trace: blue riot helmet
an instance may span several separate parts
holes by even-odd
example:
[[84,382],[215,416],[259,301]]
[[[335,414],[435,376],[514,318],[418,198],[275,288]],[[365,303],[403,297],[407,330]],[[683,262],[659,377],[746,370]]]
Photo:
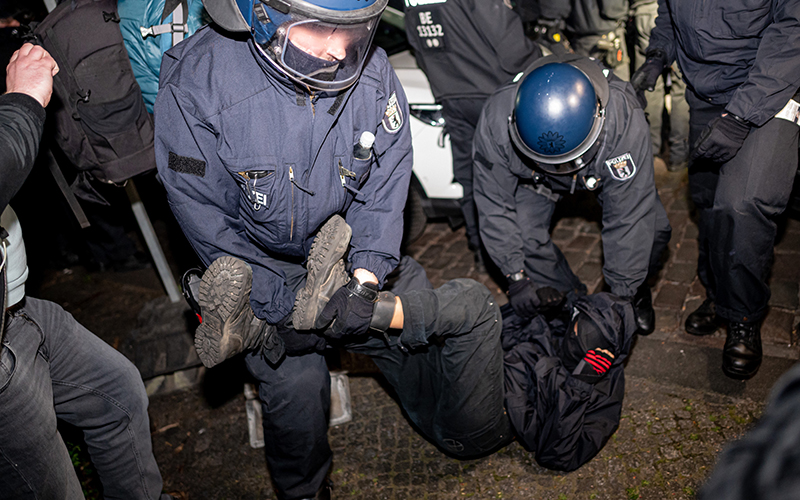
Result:
[[571,174],[583,168],[592,158],[598,149],[605,116],[605,108],[608,98],[608,83],[602,68],[588,58],[569,54],[558,56],[554,55],[539,59],[524,72],[517,82],[513,111],[509,123],[510,135],[515,146],[524,155],[534,161],[541,170],[551,174]]
[[327,91],[339,91],[351,86],[359,77],[381,15],[389,0],[202,0],[211,18],[221,27],[231,32],[250,32],[263,56],[280,71],[297,82],[312,89]]

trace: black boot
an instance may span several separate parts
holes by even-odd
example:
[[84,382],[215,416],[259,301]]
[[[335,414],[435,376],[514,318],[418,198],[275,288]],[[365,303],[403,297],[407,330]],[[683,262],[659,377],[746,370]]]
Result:
[[637,334],[645,336],[651,334],[655,329],[655,312],[652,305],[652,296],[650,288],[645,281],[638,289],[636,294],[633,299],[633,304],[637,328]]
[[713,300],[707,298],[699,307],[686,318],[685,327],[686,332],[692,335],[699,336],[706,336],[715,333],[719,326],[719,322],[716,316],[715,304]]
[[760,367],[762,356],[762,350],[760,334],[760,326],[757,322],[748,324],[731,322],[728,327],[727,337],[724,348],[722,370],[730,378],[745,380],[754,376]]

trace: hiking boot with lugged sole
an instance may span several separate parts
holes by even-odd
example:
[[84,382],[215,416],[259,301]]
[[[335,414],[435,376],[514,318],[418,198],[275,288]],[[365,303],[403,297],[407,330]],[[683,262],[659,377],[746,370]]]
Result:
[[320,229],[310,249],[307,266],[308,272],[305,287],[297,292],[292,319],[293,327],[298,330],[307,330],[314,329],[318,317],[334,293],[348,282],[349,278],[345,269],[343,257],[348,247],[352,233],[351,228],[340,215],[333,215]]
[[250,294],[252,282],[252,271],[249,265],[240,259],[230,256],[223,256],[214,261],[204,273],[199,287],[198,302],[201,309],[202,322],[195,333],[195,347],[199,357],[204,365],[209,368],[247,349],[257,348],[263,340],[266,322],[255,317],[250,305]]

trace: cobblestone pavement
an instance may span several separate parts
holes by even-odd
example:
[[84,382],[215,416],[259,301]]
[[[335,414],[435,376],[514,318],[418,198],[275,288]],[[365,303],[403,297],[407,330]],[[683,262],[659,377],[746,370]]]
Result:
[[[334,454],[332,478],[335,484],[334,499],[392,499],[397,500],[474,498],[479,499],[550,499],[554,500],[691,499],[707,475],[724,443],[741,435],[761,412],[762,404],[628,376],[625,403],[619,429],[599,455],[578,471],[564,474],[543,469],[536,464],[532,455],[515,442],[495,454],[479,460],[460,461],[447,457],[413,430],[395,402],[374,376],[350,377],[354,421],[331,429],[329,435]],[[186,499],[275,499],[269,484],[263,452],[249,447],[243,397],[239,395],[216,407],[210,407],[198,388],[152,398],[151,408],[154,448],[165,479],[165,490]]]
[[[766,358],[759,375],[747,382],[728,381],[718,369],[724,332],[705,338],[691,337],[682,331],[683,320],[704,297],[695,275],[697,226],[691,220],[685,173],[672,173],[657,168],[657,184],[674,230],[668,258],[653,287],[658,330],[649,337],[639,338],[628,361],[625,405],[619,430],[596,458],[574,473],[558,473],[537,467],[532,455],[515,442],[487,458],[461,462],[443,454],[414,431],[377,375],[350,375],[354,421],[329,430],[334,454],[334,499],[426,499],[487,498],[564,500],[693,498],[725,443],[741,435],[759,417],[770,386],[799,357],[795,327],[798,322],[798,285],[800,281],[800,221],[789,219],[782,226],[771,283],[773,294],[763,330]],[[150,409],[155,454],[162,469],[166,490],[183,499],[274,499],[262,450],[249,447],[241,363],[232,362],[208,371],[196,369],[146,381],[153,391]],[[63,304],[79,320],[117,348],[121,341],[119,325],[133,325],[141,305],[163,294],[152,270],[123,274],[87,273],[79,269],[48,276],[40,295]],[[491,276],[476,269],[462,229],[453,231],[444,223],[430,222],[423,237],[408,249],[425,267],[435,286],[453,278],[470,277],[484,283],[502,304],[506,298]],[[568,210],[560,212],[552,234],[574,269],[592,291],[602,288],[602,253],[598,212],[580,199]],[[199,385],[165,394],[163,390],[189,386],[196,380],[203,380]]]

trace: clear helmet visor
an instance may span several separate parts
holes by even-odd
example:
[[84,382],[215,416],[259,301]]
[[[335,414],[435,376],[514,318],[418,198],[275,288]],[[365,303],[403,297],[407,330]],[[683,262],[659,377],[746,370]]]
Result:
[[325,91],[340,91],[352,85],[358,78],[367,55],[380,17],[380,13],[359,22],[335,22],[310,18],[295,12],[291,12],[279,19],[274,14],[271,20],[276,29],[267,36],[259,37],[257,26],[255,40],[269,60],[276,65],[291,78],[314,89]]

